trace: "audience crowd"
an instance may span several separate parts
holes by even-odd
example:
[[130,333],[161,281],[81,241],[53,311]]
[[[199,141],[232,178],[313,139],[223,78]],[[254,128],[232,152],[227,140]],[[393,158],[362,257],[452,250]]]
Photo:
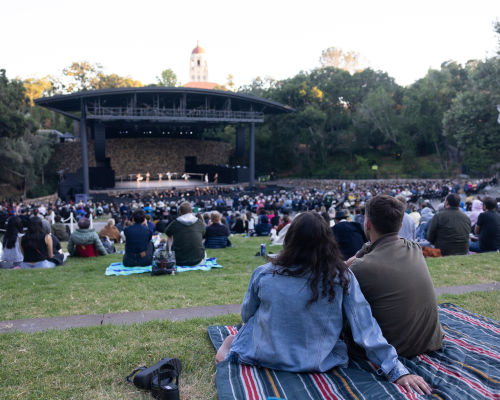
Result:
[[[230,235],[269,236],[273,244],[282,244],[290,224],[296,214],[307,211],[317,211],[330,225],[345,260],[351,258],[367,240],[364,229],[365,207],[368,201],[378,194],[386,194],[399,200],[405,209],[399,236],[422,245],[425,255],[448,255],[499,250],[500,244],[499,199],[484,195],[483,191],[496,184],[496,179],[473,182],[442,180],[329,182],[309,180],[294,182],[301,185],[290,188],[275,186],[263,188],[259,191],[245,191],[242,187],[228,186],[175,190],[143,194],[125,193],[115,197],[105,196],[93,202],[41,204],[5,203],[0,205],[0,229],[4,230],[2,259],[4,267],[50,267],[63,263],[65,257],[57,251],[55,256],[61,258],[60,263],[54,263],[54,250],[63,241],[68,241],[67,249],[70,256],[96,256],[114,252],[114,243],[125,242],[124,265],[150,265],[153,249],[149,244],[154,233],[166,233],[178,259],[186,265],[194,265],[204,260],[204,248],[220,248],[231,246]],[[90,219],[109,217],[106,226],[98,232],[90,228]],[[67,221],[73,216],[77,222],[77,229],[70,233]],[[23,258],[23,239],[29,248]],[[41,224],[42,231],[34,227]]]

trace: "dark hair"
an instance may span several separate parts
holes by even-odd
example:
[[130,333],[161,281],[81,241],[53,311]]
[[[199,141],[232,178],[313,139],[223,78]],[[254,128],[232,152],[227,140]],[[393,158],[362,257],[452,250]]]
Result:
[[380,234],[385,234],[397,232],[401,229],[402,222],[405,210],[405,206],[400,201],[393,197],[386,195],[378,195],[374,197],[367,203],[365,211],[366,217],[370,220],[376,231]]
[[292,222],[284,240],[284,246],[278,257],[272,263],[279,268],[275,273],[292,276],[303,276],[310,273],[309,282],[312,295],[308,305],[317,301],[320,295],[318,288],[321,287],[321,297],[328,297],[329,302],[333,301],[335,294],[335,277],[339,277],[340,285],[346,294],[349,282],[347,268],[331,229],[321,215],[315,212],[305,212],[298,215]]
[[9,249],[14,248],[18,237],[18,233],[23,233],[23,224],[22,219],[16,216],[11,216],[7,221],[6,232],[2,240],[3,247]]
[[42,220],[40,217],[34,216],[28,220],[27,227],[27,231],[22,240],[23,248],[37,248],[39,242],[44,240],[46,235],[45,231],[43,227]]
[[460,205],[460,197],[459,195],[455,193],[450,193],[452,194],[448,194],[446,198],[446,201],[450,207],[456,208],[457,207]]
[[88,229],[90,226],[90,220],[84,217],[82,218],[80,218],[78,222],[78,227],[81,229]]
[[134,222],[134,223],[139,224],[143,223],[146,217],[146,216],[145,212],[141,209],[137,209],[137,210],[133,212],[132,218]]
[[54,220],[56,223],[60,223],[62,220],[61,216],[58,214],[56,214],[54,218]]
[[486,197],[483,199],[483,203],[486,209],[489,211],[495,210],[497,208],[497,204],[496,200],[491,197]]

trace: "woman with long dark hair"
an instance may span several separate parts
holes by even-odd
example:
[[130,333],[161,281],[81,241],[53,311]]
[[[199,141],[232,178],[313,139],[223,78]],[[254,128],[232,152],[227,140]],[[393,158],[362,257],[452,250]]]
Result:
[[53,258],[53,243],[51,235],[46,233],[43,227],[41,218],[37,217],[31,217],[28,222],[27,233],[22,238],[20,247],[24,257],[24,261],[21,264],[21,268],[51,268],[55,267],[55,264],[47,259]]
[[13,268],[19,266],[23,260],[23,255],[20,249],[20,239],[23,235],[23,224],[21,219],[17,216],[12,216],[7,221],[6,232],[2,240],[2,244],[3,250],[1,260],[1,264],[2,268]]
[[257,268],[252,275],[242,306],[241,314],[244,324],[237,334],[227,338],[216,355],[216,363],[225,360],[293,372],[323,372],[337,366],[347,366],[348,358],[346,344],[339,338],[343,327],[343,312],[349,321],[355,342],[365,348],[368,358],[379,366],[389,381],[412,388],[419,393],[430,393],[429,387],[421,377],[412,374],[400,363],[395,349],[387,343],[359,287],[357,280],[345,264],[331,229],[321,215],[315,212],[305,212],[297,216],[291,224],[285,238],[283,250],[274,261]]

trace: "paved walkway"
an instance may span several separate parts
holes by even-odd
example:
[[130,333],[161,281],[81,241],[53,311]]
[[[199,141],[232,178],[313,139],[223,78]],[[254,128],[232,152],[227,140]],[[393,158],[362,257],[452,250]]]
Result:
[[[153,320],[166,320],[177,321],[195,318],[205,318],[218,316],[228,314],[240,314],[241,304],[230,304],[228,305],[221,305],[174,309],[129,312],[104,314],[84,315],[29,319],[0,321],[0,333],[15,332],[15,331],[28,332],[32,332],[43,331],[53,329],[62,329],[95,326],[106,325],[104,324],[121,325],[136,323],[140,323]],[[439,287],[435,289],[436,297],[445,294],[462,294],[470,292],[500,290],[500,282],[469,285],[465,286],[459,286]]]

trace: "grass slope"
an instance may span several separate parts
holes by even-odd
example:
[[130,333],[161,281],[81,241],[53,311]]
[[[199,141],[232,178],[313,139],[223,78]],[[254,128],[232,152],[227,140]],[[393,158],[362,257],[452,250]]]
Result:
[[[207,251],[210,257],[217,257],[218,262],[225,267],[208,272],[198,271],[180,273],[175,276],[164,276],[152,277],[148,274],[119,277],[104,277],[104,271],[109,264],[121,260],[122,255],[112,255],[90,259],[69,258],[65,266],[47,270],[0,270],[0,320],[61,316],[176,308],[183,308],[196,306],[241,303],[252,271],[265,261],[260,257],[255,257],[263,238],[246,238],[242,236],[232,236],[233,248]],[[436,286],[463,285],[467,284],[500,281],[500,258],[497,252],[464,257],[450,257],[435,259],[428,259],[429,270]],[[279,252],[280,246],[268,246],[268,250]]]
[[[0,334],[0,357],[3,365],[0,369],[1,399],[31,399],[35,400],[72,399],[151,399],[150,395],[140,391],[125,381],[125,376],[138,366],[154,364],[165,356],[179,357],[184,365],[180,383],[181,398],[185,400],[216,399],[214,352],[205,329],[210,325],[236,324],[241,320],[236,314],[208,319],[195,319],[181,322],[157,321],[126,326],[105,326],[33,333]],[[500,318],[499,291],[451,296],[442,296],[439,301],[450,301],[457,305],[493,318]]]

